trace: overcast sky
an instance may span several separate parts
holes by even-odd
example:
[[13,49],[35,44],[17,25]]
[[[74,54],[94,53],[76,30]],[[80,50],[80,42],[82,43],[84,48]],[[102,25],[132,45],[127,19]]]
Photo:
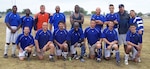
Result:
[[0,0],[0,11],[7,11],[5,10],[12,7],[12,5],[16,4],[18,7],[18,11],[21,11],[26,8],[32,9],[30,10],[34,13],[40,12],[39,11],[39,6],[43,4],[44,5],[46,6],[46,11],[52,13],[56,12],[55,11],[55,6],[58,5],[60,6],[61,10],[61,12],[66,11],[73,11],[74,9],[74,5],[78,4],[78,5],[82,7],[86,10],[89,12],[87,13],[91,13],[91,11],[95,10],[96,7],[100,7],[103,13],[104,12],[108,13],[109,12],[108,8],[109,4],[114,4],[115,8],[115,12],[119,11],[118,10],[118,6],[119,4],[123,4],[125,5],[125,9],[128,11],[131,11],[129,10],[133,9],[137,12],[147,13],[150,12],[150,0]]

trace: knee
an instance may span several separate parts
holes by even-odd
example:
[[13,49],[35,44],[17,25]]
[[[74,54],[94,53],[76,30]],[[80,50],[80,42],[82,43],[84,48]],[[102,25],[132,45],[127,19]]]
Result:
[[132,46],[131,45],[127,45],[127,48],[128,50],[132,48]]
[[96,48],[101,48],[101,44],[99,42],[96,46]]
[[6,45],[10,45],[10,43],[6,43]]
[[51,44],[49,45],[51,49],[54,49],[54,44]]
[[114,46],[115,51],[116,50],[118,50],[118,45],[116,43]]

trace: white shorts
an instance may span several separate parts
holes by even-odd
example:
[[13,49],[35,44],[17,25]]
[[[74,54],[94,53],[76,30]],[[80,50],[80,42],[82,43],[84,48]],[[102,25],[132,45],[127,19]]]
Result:
[[132,47],[132,59],[135,59],[138,52],[135,48],[136,47]]
[[111,52],[115,45],[112,46],[110,50],[109,51],[106,47],[106,44],[104,44],[104,57],[107,58],[105,57],[110,57]]
[[19,57],[25,57],[25,51],[21,52],[19,52]]
[[77,43],[77,46],[71,45],[70,48],[71,54],[75,54],[76,52],[76,51],[75,47],[79,47],[83,44],[79,43]]
[[95,55],[96,44],[93,44],[92,46],[89,44],[88,43],[89,47],[89,54],[91,55]]
[[119,39],[118,37],[119,41],[119,45],[125,44],[126,45],[127,45],[126,38],[126,34],[119,34]]
[[[6,31],[6,43],[15,43],[18,36],[18,31],[15,32],[17,33],[11,33],[11,31],[7,26]],[[16,30],[18,28],[15,26],[11,26],[12,29]]]

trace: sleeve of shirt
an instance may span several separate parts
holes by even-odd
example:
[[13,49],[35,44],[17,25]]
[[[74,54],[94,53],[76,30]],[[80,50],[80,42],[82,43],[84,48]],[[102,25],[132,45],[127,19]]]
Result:
[[115,40],[119,41],[118,40],[118,35],[116,31],[115,32]]
[[82,28],[80,31],[81,36],[79,37],[82,39],[84,39],[84,34]]
[[117,22],[119,22],[119,14],[117,12],[115,15]]
[[49,30],[50,34],[49,41],[53,41],[53,36],[51,32]]
[[71,41],[71,30],[68,32],[67,41]]
[[106,38],[106,32],[105,34],[106,30],[104,30],[102,34],[102,38]]
[[10,13],[7,13],[5,19],[5,23],[9,23],[9,17]]
[[130,41],[130,32],[128,30],[126,37],[126,41]]
[[87,38],[87,29],[85,29],[84,33],[84,37]]
[[17,38],[15,43],[18,45],[20,41],[20,36],[21,36],[20,34]]
[[19,25],[22,25],[22,23],[20,15],[18,13],[18,21]]
[[34,45],[33,46],[35,45],[33,36],[31,36],[31,40],[30,45]]
[[142,43],[143,42],[142,38],[143,40],[142,35],[139,35],[139,43]]
[[92,15],[91,18],[91,20],[95,20],[95,15]]
[[103,15],[102,22],[105,22],[106,20],[106,19]]
[[52,24],[53,24],[53,16],[50,16],[49,20],[50,18],[49,23]]
[[105,17],[106,21],[109,21],[108,16],[109,15],[108,13]]
[[39,40],[39,31],[36,33],[35,40]]

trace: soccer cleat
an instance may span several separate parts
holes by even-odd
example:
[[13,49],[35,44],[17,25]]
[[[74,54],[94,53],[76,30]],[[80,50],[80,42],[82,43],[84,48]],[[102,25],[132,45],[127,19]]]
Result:
[[65,57],[63,57],[63,60],[66,61],[68,59]]
[[125,60],[124,64],[125,62],[125,65],[128,65],[128,60]]
[[79,56],[76,55],[74,55],[72,59],[75,59]]
[[50,58],[49,61],[54,62],[55,62],[54,58]]
[[11,56],[12,58],[16,58],[18,57],[14,54],[12,54]]
[[139,64],[141,61],[141,59],[139,57],[138,60]]
[[76,56],[78,57],[74,58],[78,60],[80,57],[81,56]]
[[82,57],[80,60],[81,62],[85,62],[85,61]]
[[117,61],[116,63],[119,67],[120,65],[120,61]]
[[35,52],[32,56],[35,57],[36,57],[36,56]]
[[5,53],[3,57],[5,58],[8,58],[8,55],[6,54]]
[[98,62],[101,62],[101,59],[99,58],[98,57],[96,61]]

